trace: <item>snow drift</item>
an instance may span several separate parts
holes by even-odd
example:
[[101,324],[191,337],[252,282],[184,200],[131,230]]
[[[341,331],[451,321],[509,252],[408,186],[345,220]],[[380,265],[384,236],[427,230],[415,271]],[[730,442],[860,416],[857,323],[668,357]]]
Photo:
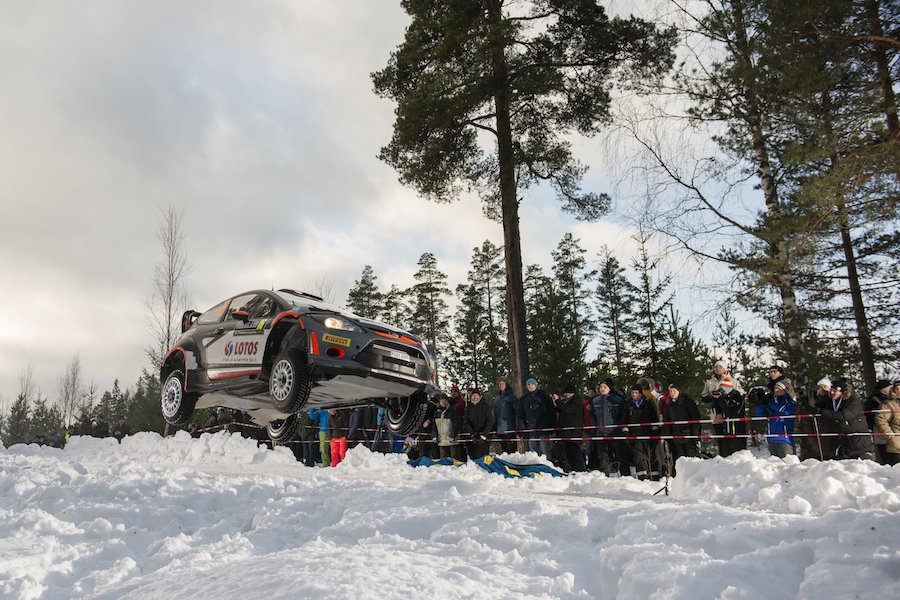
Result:
[[[867,463],[757,459],[744,452],[728,459],[680,460],[670,496],[652,495],[660,484],[586,474],[565,478],[505,479],[472,466],[412,469],[403,456],[374,454],[361,447],[351,450],[346,461],[335,469],[308,469],[295,462],[288,450],[267,451],[236,435],[221,433],[196,439],[139,434],[122,441],[74,438],[65,450],[18,445],[0,452],[0,596],[7,598],[193,598],[200,595],[335,598],[764,598],[891,597],[900,577],[900,470]],[[540,461],[534,454],[520,461]]]

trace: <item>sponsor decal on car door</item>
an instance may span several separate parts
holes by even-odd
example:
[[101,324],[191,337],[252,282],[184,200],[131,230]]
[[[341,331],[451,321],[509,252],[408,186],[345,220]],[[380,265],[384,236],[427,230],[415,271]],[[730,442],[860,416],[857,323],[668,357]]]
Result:
[[209,378],[214,381],[218,380],[255,375],[260,372],[267,339],[272,330],[268,326],[268,319],[257,319],[244,323],[238,322],[208,347],[210,362]]

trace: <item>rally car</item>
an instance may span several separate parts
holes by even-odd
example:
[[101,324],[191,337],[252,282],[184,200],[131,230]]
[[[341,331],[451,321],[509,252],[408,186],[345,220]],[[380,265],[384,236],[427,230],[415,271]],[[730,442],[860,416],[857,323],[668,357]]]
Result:
[[407,435],[421,426],[429,402],[434,402],[438,390],[434,383],[435,361],[427,345],[410,333],[383,323],[358,317],[311,294],[288,289],[251,291],[226,299],[205,312],[185,311],[181,322],[182,337],[164,358],[160,373],[162,415],[172,425],[186,425],[195,409],[221,406],[247,412],[253,421],[267,427],[270,438],[280,442],[292,438],[299,427],[298,413],[310,407],[333,408],[374,404],[385,407],[387,428],[400,435]]

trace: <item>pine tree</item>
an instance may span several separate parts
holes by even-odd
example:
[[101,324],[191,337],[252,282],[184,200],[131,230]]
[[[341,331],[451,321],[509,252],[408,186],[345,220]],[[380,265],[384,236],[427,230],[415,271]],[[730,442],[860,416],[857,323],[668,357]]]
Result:
[[571,357],[573,380],[581,383],[587,379],[587,369],[585,353],[588,337],[596,329],[591,314],[592,299],[588,291],[591,282],[596,275],[596,271],[587,271],[586,251],[581,247],[579,241],[567,231],[552,254],[554,261],[553,270],[555,277],[555,289],[566,297],[566,326],[563,331],[563,335],[572,336],[571,348],[582,349]]
[[[409,290],[412,301],[411,327],[413,332],[428,341],[438,362],[442,355],[442,350],[437,341],[445,335],[449,326],[448,307],[445,297],[451,294],[447,286],[447,276],[438,269],[437,260],[433,254],[425,252],[418,261],[419,270],[414,274],[415,283]],[[438,367],[435,367],[435,384],[439,381]]]
[[461,0],[450,2],[403,0],[402,5],[411,18],[403,43],[392,54],[386,67],[372,76],[377,94],[397,101],[393,137],[379,156],[398,171],[402,182],[414,186],[423,197],[440,202],[454,201],[467,189],[476,187],[484,199],[486,213],[503,221],[511,382],[514,392],[521,395],[528,366],[522,262],[518,211],[524,189],[545,182],[555,190],[565,209],[580,218],[597,219],[608,210],[609,198],[604,194],[584,193],[579,189],[585,168],[577,162],[565,137],[570,131],[592,136],[609,120],[612,83],[657,78],[672,66],[674,31],[659,32],[653,24],[634,18],[610,18],[596,2],[535,0],[519,3],[513,10],[505,0]]
[[136,385],[135,392],[131,397],[127,408],[127,412],[132,431],[153,431],[162,434],[165,428],[165,424],[160,409],[161,385],[157,375],[143,369]]
[[611,355],[611,360],[607,356],[608,368],[620,382],[633,379],[635,373],[630,360],[635,335],[633,323],[637,299],[637,289],[627,278],[625,269],[607,246],[603,246],[600,253],[600,262],[598,274],[599,280],[596,293],[597,327],[601,332],[600,355]]
[[370,319],[377,319],[384,310],[384,296],[378,287],[376,280],[378,279],[370,265],[366,265],[363,269],[360,278],[355,281],[348,294],[347,307],[358,316]]
[[526,287],[528,302],[528,337],[532,363],[531,373],[537,380],[541,389],[561,393],[567,383],[582,384],[584,373],[578,369],[583,368],[584,345],[579,345],[571,332],[571,318],[569,298],[567,294],[556,288],[554,280],[544,274],[540,267],[530,266],[526,280]]
[[505,282],[502,264],[502,248],[494,245],[489,240],[485,240],[480,248],[474,247],[469,280],[477,286],[487,321],[485,328],[485,380],[493,384],[502,375],[507,375],[509,353],[506,341],[508,336],[505,303]]
[[116,378],[113,383],[113,387],[110,393],[111,395],[111,408],[112,406],[111,423],[116,422],[121,418],[127,418],[127,399],[125,394],[121,390],[118,378]]
[[713,363],[708,347],[694,336],[689,321],[682,321],[678,313],[669,302],[663,324],[666,332],[665,336],[668,341],[667,346],[660,351],[658,371],[654,371],[663,379],[666,385],[673,379],[679,380],[686,390],[692,395],[694,399],[699,400],[705,381],[709,377],[710,365]]
[[31,434],[31,402],[28,394],[21,390],[10,408],[10,412],[6,420],[6,425],[3,438],[3,442],[4,446],[9,447],[14,444],[24,443],[28,441]]
[[408,300],[408,291],[401,289],[397,284],[392,284],[388,292],[384,294],[381,314],[379,319],[386,323],[404,329],[411,329],[411,324],[412,312]]
[[445,353],[444,370],[452,381],[480,387],[485,383],[486,363],[488,359],[486,337],[487,316],[482,301],[482,295],[474,283],[457,285],[456,293],[459,301],[458,309],[453,320],[455,335],[451,336],[452,342]]
[[634,237],[638,244],[638,255],[632,262],[632,268],[637,272],[637,311],[632,325],[636,334],[635,345],[644,358],[642,362],[645,374],[655,377],[659,376],[660,356],[666,342],[666,329],[664,325],[665,313],[673,298],[668,290],[671,280],[671,275],[660,275],[658,271],[660,258],[651,257],[649,245],[653,235],[641,228]]

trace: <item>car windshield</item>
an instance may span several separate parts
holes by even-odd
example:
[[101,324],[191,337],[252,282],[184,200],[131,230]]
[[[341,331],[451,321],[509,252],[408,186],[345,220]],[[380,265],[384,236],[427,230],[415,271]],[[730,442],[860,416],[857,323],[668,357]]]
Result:
[[358,319],[361,318],[344,308],[333,305],[317,300],[311,297],[280,290],[275,292],[290,305],[297,305],[320,309],[321,310],[339,313],[350,318]]

